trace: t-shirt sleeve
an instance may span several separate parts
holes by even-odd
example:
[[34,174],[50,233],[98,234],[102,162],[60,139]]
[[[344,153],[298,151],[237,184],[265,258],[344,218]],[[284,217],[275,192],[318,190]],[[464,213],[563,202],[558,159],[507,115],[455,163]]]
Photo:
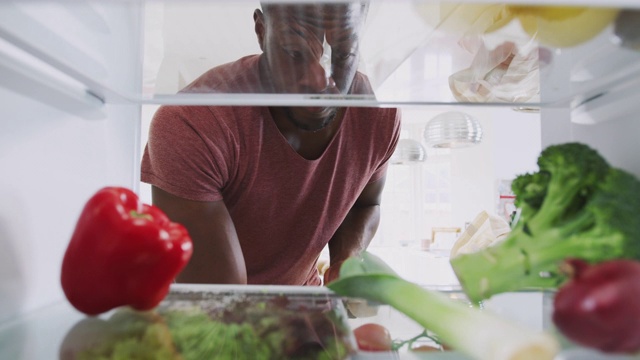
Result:
[[370,178],[368,184],[372,183],[382,178],[386,173],[388,167],[389,161],[395,150],[400,136],[401,116],[401,109],[393,108],[389,111],[384,113],[383,116],[389,117],[386,119],[382,119],[381,124],[387,124],[387,131],[382,132],[386,137],[382,143],[387,145],[383,148],[382,159]]
[[[218,132],[223,137],[225,132],[217,124],[207,107],[195,107],[163,106],[158,109],[151,122],[148,141],[144,151],[141,166],[141,180],[158,187],[174,195],[195,201],[215,201],[223,199],[221,191],[228,178],[228,165],[224,159],[230,159],[227,142],[212,142],[210,137]],[[208,137],[202,137],[205,132]]]

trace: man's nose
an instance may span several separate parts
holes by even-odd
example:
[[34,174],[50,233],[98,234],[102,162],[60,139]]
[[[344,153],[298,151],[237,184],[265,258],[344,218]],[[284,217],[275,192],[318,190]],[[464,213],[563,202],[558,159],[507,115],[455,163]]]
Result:
[[325,69],[320,62],[311,62],[307,67],[306,73],[302,74],[301,83],[301,87],[308,89],[312,93],[322,93],[328,91],[336,86],[334,79],[330,75]]
[[313,60],[309,66],[308,73],[304,74],[304,81],[303,86],[304,86],[314,93],[319,93],[326,92],[337,86],[332,76],[332,66],[331,62],[332,56],[331,51],[331,47],[328,43],[325,38],[323,42],[323,51],[322,55],[318,61]]

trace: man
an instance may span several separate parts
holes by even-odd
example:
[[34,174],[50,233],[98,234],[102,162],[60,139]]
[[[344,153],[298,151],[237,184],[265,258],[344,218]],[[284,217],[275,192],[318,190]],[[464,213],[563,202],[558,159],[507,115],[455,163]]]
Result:
[[[330,266],[325,274],[325,282],[336,279],[341,262],[367,248],[378,226],[380,199],[384,184],[387,162],[394,150],[398,139],[400,123],[398,109],[381,108],[286,107],[163,106],[153,118],[142,164],[142,181],[152,184],[153,203],[164,211],[173,220],[186,226],[193,240],[194,252],[191,260],[176,281],[192,283],[209,283],[318,285],[322,283],[317,270],[317,260],[324,246],[329,244]],[[184,92],[339,94],[372,94],[371,88],[364,75],[358,72],[358,38],[367,10],[366,4],[347,3],[318,5],[266,4],[254,12],[255,31],[263,54],[248,56],[208,71],[182,91]]]

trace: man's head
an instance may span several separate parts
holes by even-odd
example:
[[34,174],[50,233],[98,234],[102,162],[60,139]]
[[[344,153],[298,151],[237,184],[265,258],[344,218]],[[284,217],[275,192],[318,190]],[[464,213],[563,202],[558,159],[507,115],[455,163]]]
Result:
[[[321,3],[315,4],[286,4],[264,3],[261,10],[254,11],[255,30],[263,56],[263,75],[270,90],[277,93],[346,94],[353,81],[359,61],[359,38],[368,7],[366,3],[347,2],[343,3]],[[325,118],[331,108],[322,111]]]
[[263,11],[256,10],[254,14],[255,28],[260,46],[266,58],[274,91],[285,93],[346,93],[356,71],[359,59],[358,50],[360,30],[363,24],[367,8],[365,4],[350,2],[345,3],[295,4],[286,4],[266,3],[262,5]]

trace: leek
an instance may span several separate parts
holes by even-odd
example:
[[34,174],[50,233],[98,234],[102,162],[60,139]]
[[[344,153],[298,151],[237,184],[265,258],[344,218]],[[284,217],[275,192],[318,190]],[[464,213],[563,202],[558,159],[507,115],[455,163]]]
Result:
[[352,257],[345,261],[341,267],[339,279],[327,285],[333,291],[342,296],[358,298],[389,305],[415,321],[426,329],[435,333],[440,341],[474,359],[483,360],[552,360],[559,351],[559,345],[555,338],[545,332],[538,332],[507,320],[489,312],[453,300],[442,293],[429,290],[401,278],[383,261],[369,252],[364,252],[360,255]]

